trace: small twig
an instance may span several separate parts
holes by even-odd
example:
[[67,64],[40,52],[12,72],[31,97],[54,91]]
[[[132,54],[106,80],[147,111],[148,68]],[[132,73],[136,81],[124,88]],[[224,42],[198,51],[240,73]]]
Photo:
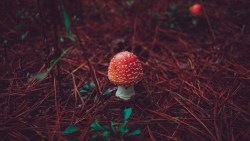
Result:
[[[45,56],[44,54],[44,62],[47,68],[51,67],[50,66],[50,65],[49,61],[50,63],[49,56],[50,52],[50,48],[47,42],[46,32],[45,29],[43,15],[41,9],[40,0],[37,0],[38,9],[39,13],[39,16],[41,21],[42,29],[44,40],[44,46],[45,44],[44,50],[45,48],[44,52]],[[50,74],[52,78],[54,77],[53,73],[50,72]]]
[[[89,58],[87,52],[86,54],[86,50],[85,48],[82,44],[82,41],[80,37],[76,27],[73,21],[72,20],[71,18],[70,21],[71,22],[73,27],[78,40],[81,48],[83,52],[83,56],[87,62],[88,67],[95,85],[97,88],[97,92],[99,97],[101,97],[102,96],[100,88],[99,83],[94,70],[88,58]],[[62,1],[63,5],[65,5],[63,0]],[[65,6],[65,10],[66,12],[66,8]]]
[[204,14],[208,23],[210,30],[214,39],[215,40],[216,40],[216,36],[214,34],[210,21],[208,17],[204,6],[202,0],[200,0],[201,6],[202,4]]
[[135,43],[136,29],[137,17],[136,17],[134,21],[133,27],[134,31],[132,39],[132,48],[131,52],[134,52],[135,50]]
[[40,0],[37,0],[38,7],[39,13],[41,15],[39,15],[41,22],[42,28],[44,39],[44,43],[46,48],[45,55],[47,58],[49,55],[49,50],[50,50],[48,45],[47,44],[46,31],[45,32],[44,22],[43,15],[41,11]]
[[[56,1],[54,0],[53,0],[52,13],[53,17],[54,31],[54,44],[56,57],[58,57],[60,53],[59,51],[58,44],[58,36],[57,29],[56,14],[56,9],[57,9],[56,5]],[[60,62],[58,62],[57,65],[57,80],[59,84],[59,94],[61,91],[61,79],[60,66]]]
[[148,133],[150,137],[150,138],[152,141],[156,141],[148,125],[147,124]]
[[82,2],[81,0],[78,0],[78,2],[80,10],[79,11],[80,20],[83,24],[82,20],[83,22],[83,15]]

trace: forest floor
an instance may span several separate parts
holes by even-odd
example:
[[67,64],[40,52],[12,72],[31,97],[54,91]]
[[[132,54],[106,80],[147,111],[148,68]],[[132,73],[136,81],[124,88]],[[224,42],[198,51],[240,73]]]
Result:
[[[250,35],[250,0],[206,0],[194,1],[152,0],[129,1],[109,0],[64,0],[64,2],[57,0],[35,0],[17,1],[1,0],[0,5],[1,20],[0,25],[0,141],[41,141],[106,140],[165,141],[250,141]],[[143,79],[135,85],[136,96],[125,102],[115,97],[116,85],[110,83],[107,74],[109,63],[114,55],[122,51],[129,51],[134,53],[141,62],[143,69]],[[190,6],[199,2],[203,7],[202,15],[198,17],[192,16],[189,11]],[[67,15],[71,21],[67,20]]]

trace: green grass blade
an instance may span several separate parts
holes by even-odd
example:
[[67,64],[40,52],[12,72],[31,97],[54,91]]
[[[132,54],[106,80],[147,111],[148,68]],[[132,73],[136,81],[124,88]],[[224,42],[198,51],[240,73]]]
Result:
[[63,54],[59,55],[61,56],[59,57],[54,61],[50,67],[50,68],[47,69],[47,71],[45,71],[35,74],[33,77],[29,78],[28,82],[30,82],[35,79],[39,80],[40,81],[44,79],[47,75],[59,61],[66,53],[74,47],[76,46],[72,46],[70,47],[61,53]]
[[26,38],[26,37],[29,33],[29,31],[25,32],[24,34],[22,34],[21,38],[22,40]]
[[48,70],[49,71],[51,71],[53,68],[65,54],[75,46],[71,46],[73,47],[70,47],[61,53],[63,54],[59,55],[61,56],[57,58],[52,64]]
[[48,71],[44,71],[39,73],[38,73],[33,76],[32,77],[28,79],[28,83],[35,79],[39,80],[40,81],[44,79],[47,75],[49,72]]
[[69,38],[73,41],[74,41],[74,38],[71,32],[70,27],[70,19],[67,13],[66,12],[65,8],[63,4],[62,0],[61,1],[61,6],[63,14],[65,26],[66,27],[66,31],[67,33]]
[[113,123],[111,123],[111,128],[115,135],[117,134],[116,130]]

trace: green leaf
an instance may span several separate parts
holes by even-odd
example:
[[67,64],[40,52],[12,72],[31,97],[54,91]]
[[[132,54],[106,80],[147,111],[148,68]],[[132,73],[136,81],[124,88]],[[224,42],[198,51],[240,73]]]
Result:
[[110,95],[113,90],[114,89],[110,89],[110,88],[106,90],[103,94],[104,95]]
[[60,40],[60,42],[64,42],[64,39],[61,35]]
[[102,94],[104,95],[110,95],[111,94],[111,90],[109,89]]
[[74,125],[70,125],[65,129],[64,133],[66,134],[70,134],[76,131],[78,127]]
[[20,29],[25,28],[28,26],[24,24],[20,24],[14,27],[17,29]]
[[128,108],[124,110],[124,121],[127,121],[130,116],[132,112],[132,108]]
[[86,83],[83,87],[83,88],[88,89],[90,89],[90,86],[87,84]]
[[86,93],[87,91],[88,90],[80,89],[79,92],[82,93]]
[[67,14],[64,6],[62,0],[61,1],[61,6],[63,14],[65,26],[66,27],[66,31],[69,37],[73,42],[74,40],[74,38],[71,32],[70,27],[70,20],[68,15]]
[[92,135],[92,139],[93,137],[95,139],[99,137],[97,136],[99,135],[96,134]]
[[73,42],[74,40],[74,38],[70,30],[68,28],[66,31],[69,37]]
[[89,90],[91,90],[95,87],[94,83],[93,83],[88,84],[90,85],[86,84],[82,87]]
[[98,122],[97,120],[96,122],[90,125],[90,126],[92,130],[105,131],[103,127],[98,123]]
[[184,117],[182,116],[176,116],[176,118],[182,119]]
[[36,18],[38,18],[40,14],[38,12],[35,17]]
[[177,10],[177,5],[176,4],[172,6],[169,8],[173,11]]
[[95,96],[94,101],[97,101],[98,100],[98,96]]
[[172,12],[167,11],[163,13],[164,15],[173,16],[175,14]]
[[126,124],[124,123],[122,124],[118,127],[118,130],[122,133],[127,133],[129,130],[126,128],[125,127]]
[[137,129],[138,130],[135,130],[128,135],[128,136],[137,135],[141,134],[141,131]]
[[89,88],[91,91],[95,86],[95,84],[94,83],[90,83]]
[[172,22],[170,25],[171,30],[172,29],[176,28],[175,27],[175,26]]
[[29,33],[29,31],[25,32],[24,34],[22,34],[21,38],[22,40],[26,38],[26,37]]
[[116,135],[116,130],[113,123],[111,123],[111,128],[115,135]]
[[103,136],[110,136],[110,132],[108,131],[104,131],[103,134]]
[[88,96],[82,96],[82,99],[87,99]]
[[192,23],[193,25],[197,25],[198,21],[199,20],[193,19],[192,18]]

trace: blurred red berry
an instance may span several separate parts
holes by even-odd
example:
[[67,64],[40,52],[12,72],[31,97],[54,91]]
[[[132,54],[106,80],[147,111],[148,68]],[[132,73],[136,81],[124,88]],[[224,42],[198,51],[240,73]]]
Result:
[[201,16],[202,14],[202,8],[201,4],[195,4],[190,8],[190,12],[193,16],[198,17],[196,16]]

